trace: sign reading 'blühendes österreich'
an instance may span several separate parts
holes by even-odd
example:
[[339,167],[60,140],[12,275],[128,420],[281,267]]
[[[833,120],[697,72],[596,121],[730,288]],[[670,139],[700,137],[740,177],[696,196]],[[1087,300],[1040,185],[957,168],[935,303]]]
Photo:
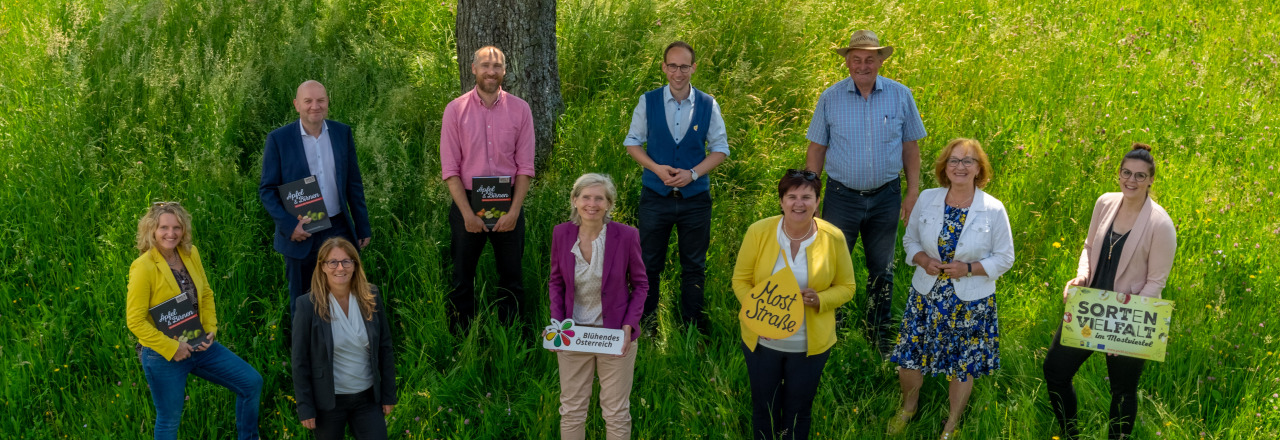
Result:
[[1063,318],[1061,334],[1061,344],[1066,347],[1075,347],[1162,362],[1165,357],[1174,302],[1166,299],[1146,297],[1083,287],[1073,286],[1068,289],[1069,296]]
[[543,348],[557,350],[620,355],[625,344],[625,331],[618,329],[579,326],[571,319],[560,321],[551,318],[550,325],[545,327],[542,342]]

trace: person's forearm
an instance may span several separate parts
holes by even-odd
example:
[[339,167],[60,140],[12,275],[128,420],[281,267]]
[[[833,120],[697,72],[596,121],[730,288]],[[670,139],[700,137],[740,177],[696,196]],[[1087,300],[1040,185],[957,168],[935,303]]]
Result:
[[920,149],[917,141],[911,141],[902,143],[902,157],[903,165],[907,180],[907,191],[913,193],[918,193],[920,186]]
[[451,197],[454,203],[464,215],[472,212],[468,198],[466,194],[465,188],[459,176],[452,176],[445,180]]
[[515,177],[514,192],[511,209],[512,212],[520,212],[524,201],[531,183],[531,178],[527,175],[516,175]]
[[658,174],[656,168],[658,165],[655,161],[650,158],[645,150],[643,146],[626,146],[628,154],[639,164],[645,169]]
[[712,152],[705,157],[699,164],[691,169],[700,176],[705,176],[725,161],[727,157],[727,155],[721,152]]
[[825,155],[828,147],[811,141],[806,153],[806,169],[816,173],[821,173],[825,163]]

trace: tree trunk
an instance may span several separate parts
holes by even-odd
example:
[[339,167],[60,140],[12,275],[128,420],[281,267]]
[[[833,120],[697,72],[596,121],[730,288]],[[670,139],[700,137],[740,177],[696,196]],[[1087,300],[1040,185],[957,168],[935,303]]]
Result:
[[531,106],[536,142],[536,162],[540,168],[550,154],[555,136],[555,122],[563,111],[557,60],[556,29],[556,0],[458,0],[455,34],[460,74],[460,91],[465,92],[475,87],[475,79],[470,68],[474,52],[481,47],[492,45],[502,50],[506,56],[507,72],[504,79],[503,89],[525,100]]

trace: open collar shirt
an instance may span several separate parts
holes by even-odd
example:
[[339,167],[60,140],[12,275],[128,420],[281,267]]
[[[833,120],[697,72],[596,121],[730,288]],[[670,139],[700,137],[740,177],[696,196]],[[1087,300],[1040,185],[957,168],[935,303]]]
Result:
[[514,176],[519,175],[534,176],[534,128],[530,107],[525,101],[500,89],[496,100],[491,108],[485,106],[477,90],[473,89],[447,104],[443,117],[440,144],[442,179],[446,180],[455,176],[459,177],[467,191],[472,189],[472,178],[490,176]]
[[[695,89],[691,84],[689,96],[682,100],[676,100],[670,92],[670,85],[663,86],[664,108],[666,123],[672,137],[677,144],[682,140],[689,128],[695,108]],[[727,140],[727,133],[719,105],[713,96],[711,102],[711,116],[707,133],[706,146],[707,151],[712,153],[719,152],[728,156],[730,152]],[[642,146],[647,142],[649,126],[647,119],[647,99],[642,95],[633,113],[628,133],[624,141],[624,146]]]
[[320,189],[325,208],[329,217],[339,214],[341,210],[339,202],[339,191],[337,187],[335,162],[332,144],[330,138],[327,122],[323,123],[321,133],[317,136],[310,136],[300,121],[299,125],[303,147],[311,173],[316,176]]

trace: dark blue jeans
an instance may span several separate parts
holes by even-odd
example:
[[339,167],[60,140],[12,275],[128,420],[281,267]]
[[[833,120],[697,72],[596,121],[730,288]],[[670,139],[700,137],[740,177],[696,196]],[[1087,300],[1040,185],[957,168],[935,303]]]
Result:
[[[181,361],[169,361],[151,348],[143,348],[139,355],[152,396],[156,411],[154,438],[158,440],[176,439],[186,397],[185,390],[187,375],[192,374],[229,389],[236,395],[236,427],[239,439],[258,439],[259,404],[263,379],[255,369],[219,343],[215,341],[206,351],[192,352],[190,357]],[[218,415],[199,408],[196,417],[217,417]]]
[[740,345],[747,366],[752,399],[753,440],[791,439],[807,439],[810,431],[812,406],[825,364],[831,351],[812,356],[802,353],[792,353],[777,351],[758,344],[754,352],[744,344]]
[[891,311],[893,288],[895,246],[901,207],[900,179],[896,179],[874,194],[868,195],[849,188],[834,179],[828,179],[827,191],[823,197],[822,218],[842,230],[851,253],[860,236],[863,242],[865,259],[868,276],[865,290],[868,300],[865,319],[866,329],[874,341],[869,341],[883,349],[890,347],[893,341],[888,335],[892,328]]
[[679,197],[665,197],[647,188],[642,190],[638,213],[638,224],[643,260],[649,282],[649,290],[645,303],[643,317],[653,316],[659,303],[661,275],[666,265],[666,259],[671,232],[674,226],[677,233],[679,258],[681,265],[681,299],[677,318],[694,325],[704,332],[709,330],[708,321],[703,312],[706,260],[710,238],[712,201],[709,191],[685,198]]
[[333,226],[326,230],[317,232],[307,239],[312,245],[310,253],[304,259],[285,257],[286,267],[286,275],[289,285],[290,300],[289,304],[290,320],[293,315],[296,298],[310,291],[312,277],[315,271],[318,252],[323,242],[333,237],[342,237],[346,239],[359,249],[355,238],[349,226],[345,214],[340,214],[331,218]]

